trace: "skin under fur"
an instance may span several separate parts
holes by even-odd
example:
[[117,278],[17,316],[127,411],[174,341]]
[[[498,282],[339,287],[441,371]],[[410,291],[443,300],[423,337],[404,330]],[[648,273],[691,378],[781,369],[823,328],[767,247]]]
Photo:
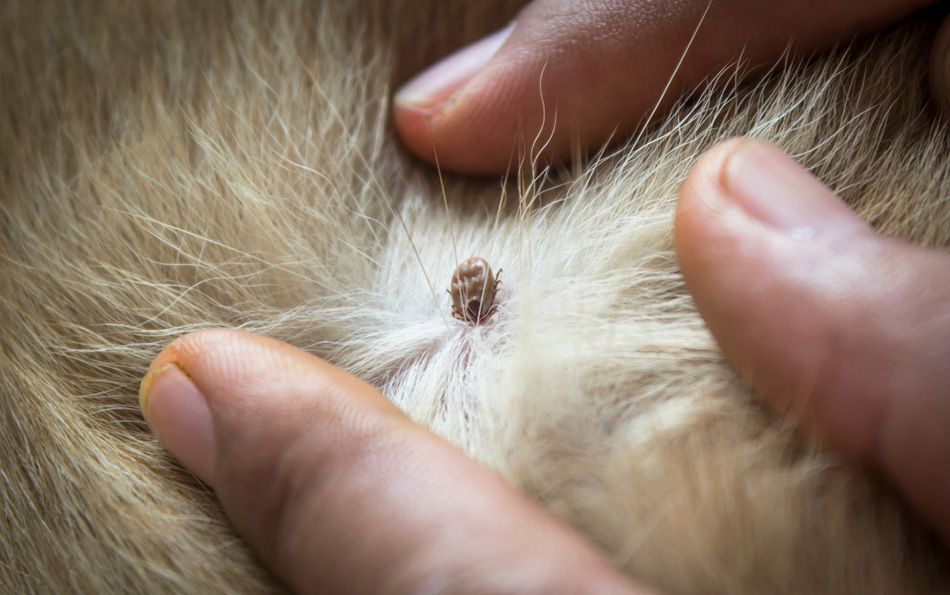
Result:
[[[268,593],[284,589],[258,564],[217,507],[214,495],[175,462],[150,433],[137,407],[137,386],[151,359],[176,336],[211,326],[239,327],[299,345],[372,382],[409,415],[486,464],[604,548],[616,565],[667,593],[937,593],[950,589],[946,555],[882,482],[807,444],[737,380],[699,318],[676,267],[671,232],[676,195],[690,165],[712,144],[734,134],[768,139],[789,151],[883,232],[933,247],[950,247],[950,157],[947,124],[928,103],[924,72],[933,27],[921,19],[856,46],[809,62],[787,61],[754,85],[731,84],[737,68],[725,71],[717,88],[681,103],[670,115],[617,150],[569,170],[531,171],[508,183],[447,177],[444,204],[437,174],[405,155],[387,125],[392,85],[451,48],[501,26],[516,10],[514,3],[412,1],[233,3],[9,0],[0,6],[0,280],[0,586],[3,592],[163,593],[174,592]],[[473,255],[504,271],[492,318],[478,327],[452,318],[447,287],[458,263]]]

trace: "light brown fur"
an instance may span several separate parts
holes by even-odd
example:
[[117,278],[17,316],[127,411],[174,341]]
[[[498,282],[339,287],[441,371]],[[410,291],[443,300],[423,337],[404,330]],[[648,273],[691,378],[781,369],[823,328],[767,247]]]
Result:
[[[671,228],[677,190],[691,164],[714,142],[737,133],[767,139],[789,150],[883,232],[942,249],[950,245],[950,146],[947,123],[927,103],[924,76],[930,29],[920,21],[809,63],[788,60],[755,86],[723,85],[683,103],[647,133],[573,171],[549,171],[508,185],[448,177],[444,207],[437,176],[401,151],[386,122],[392,86],[433,58],[506,22],[515,5],[397,0],[390,2],[71,2],[11,0],[0,5],[0,280],[0,586],[4,592],[274,592],[283,589],[255,560],[219,510],[212,493],[174,462],[149,432],[136,405],[137,383],[160,348],[182,333],[212,326],[240,327],[299,345],[371,381],[408,414],[482,461],[603,547],[616,565],[669,593],[928,593],[948,589],[947,557],[882,483],[807,444],[735,379],[695,311],[672,257]],[[506,271],[492,319],[478,328],[453,319],[445,290],[456,264],[473,254]]]

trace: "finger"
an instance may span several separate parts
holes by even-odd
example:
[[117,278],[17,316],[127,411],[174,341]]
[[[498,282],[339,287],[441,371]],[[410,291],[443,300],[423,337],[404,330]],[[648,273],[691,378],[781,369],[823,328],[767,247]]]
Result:
[[567,158],[573,144],[598,147],[612,135],[628,133],[656,107],[666,106],[740,55],[757,65],[774,61],[792,44],[796,50],[811,51],[852,35],[871,31],[928,4],[929,0],[781,0],[773,2],[738,0],[711,2],[692,0],[601,0],[579,3],[569,0],[535,0],[518,15],[513,25],[454,54],[406,84],[394,99],[394,124],[408,148],[419,157],[463,173],[490,174],[506,171],[521,144],[539,137],[538,150],[551,136],[541,156]]
[[499,478],[408,419],[372,387],[317,358],[286,344],[240,331],[214,330],[188,335],[170,344],[156,359],[142,384],[142,406],[151,427],[172,453],[213,488],[237,529],[275,572],[298,592],[568,592],[573,591],[634,592],[627,582],[576,535],[539,510]]
[[750,140],[732,140],[713,149],[694,167],[682,190],[676,218],[675,241],[681,269],[699,310],[733,366],[774,407],[828,445],[886,472],[923,515],[950,541],[950,349],[950,255],[922,249],[878,235],[816,179],[773,146]]

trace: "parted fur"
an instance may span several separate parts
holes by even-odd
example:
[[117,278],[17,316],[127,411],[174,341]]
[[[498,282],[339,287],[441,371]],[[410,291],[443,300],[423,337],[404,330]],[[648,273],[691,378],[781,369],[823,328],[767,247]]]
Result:
[[[372,382],[411,417],[461,447],[603,547],[616,565],[667,593],[938,593],[949,589],[947,557],[883,483],[803,441],[735,378],[695,310],[672,255],[672,214],[684,174],[706,148],[733,134],[775,141],[801,161],[883,232],[942,249],[950,246],[950,161],[947,123],[928,103],[924,72],[933,28],[926,17],[811,61],[786,60],[752,86],[729,83],[738,67],[723,72],[720,86],[682,102],[664,119],[612,152],[566,170],[523,170],[507,183],[446,177],[444,202],[437,174],[404,154],[387,122],[392,86],[445,51],[497,28],[515,13],[515,3],[407,0],[346,2],[245,2],[8,0],[0,5],[0,326],[0,586],[5,593],[281,592],[283,588],[255,559],[217,507],[214,495],[175,462],[149,432],[137,407],[137,386],[151,359],[174,337],[213,325],[247,329],[301,346]],[[452,318],[447,286],[457,264],[475,255],[504,270],[493,316],[478,327]]]

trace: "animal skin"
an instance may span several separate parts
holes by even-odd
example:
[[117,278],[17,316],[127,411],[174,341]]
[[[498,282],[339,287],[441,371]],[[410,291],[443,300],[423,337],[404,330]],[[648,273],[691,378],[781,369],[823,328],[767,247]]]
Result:
[[[862,42],[807,60],[787,58],[752,83],[740,84],[737,65],[616,149],[548,169],[533,161],[530,141],[520,167],[506,180],[443,176],[409,156],[394,137],[388,118],[393,88],[444,53],[500,27],[517,11],[516,2],[399,0],[247,2],[7,0],[0,4],[0,475],[0,590],[5,593],[273,593],[285,589],[256,559],[225,518],[210,490],[174,461],[149,431],[137,406],[137,387],[152,358],[171,340],[193,330],[223,326],[257,332],[300,346],[370,381],[414,420],[451,441],[600,546],[616,566],[667,593],[937,593],[950,591],[947,553],[880,477],[844,463],[798,435],[738,380],[702,323],[680,276],[672,248],[672,221],[678,190],[690,166],[714,143],[736,134],[766,139],[790,152],[882,232],[941,250],[950,247],[950,142],[948,123],[928,101],[927,58],[940,8]],[[475,255],[504,272],[492,315],[477,325],[453,317],[448,285],[459,262]]]

